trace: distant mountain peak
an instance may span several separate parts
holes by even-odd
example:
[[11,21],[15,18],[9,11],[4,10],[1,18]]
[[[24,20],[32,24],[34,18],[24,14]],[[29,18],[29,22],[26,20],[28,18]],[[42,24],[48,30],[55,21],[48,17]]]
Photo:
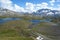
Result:
[[39,15],[45,16],[52,15],[56,15],[56,14],[60,15],[60,11],[56,10],[46,9],[40,9],[38,10],[34,13],[32,14]]
[[40,9],[35,12],[30,13],[26,12],[15,12],[7,9],[1,8],[0,9],[0,17],[2,15],[6,15],[4,16],[9,15],[15,16],[13,15],[21,15],[26,14],[27,15],[32,14],[33,15],[42,16],[53,15],[58,15],[56,14],[60,15],[60,11],[56,10],[46,9]]

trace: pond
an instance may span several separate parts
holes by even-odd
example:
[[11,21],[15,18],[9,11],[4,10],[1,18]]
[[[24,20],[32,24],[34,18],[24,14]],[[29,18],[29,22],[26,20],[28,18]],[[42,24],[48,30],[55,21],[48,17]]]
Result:
[[[2,23],[11,21],[16,20],[22,20],[24,18],[0,18],[0,24],[2,24]],[[41,22],[50,22],[50,20],[46,20],[48,19],[44,20],[28,20],[28,21],[33,23],[31,24],[37,24]]]
[[47,19],[43,20],[30,20],[30,22],[35,23],[46,22],[50,22],[52,20],[48,20]]
[[11,21],[16,20],[21,20],[21,18],[0,18],[0,24]]

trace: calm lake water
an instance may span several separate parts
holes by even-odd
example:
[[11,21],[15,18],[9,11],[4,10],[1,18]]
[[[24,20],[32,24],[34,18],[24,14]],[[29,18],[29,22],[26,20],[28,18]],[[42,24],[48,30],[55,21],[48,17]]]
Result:
[[11,21],[16,20],[21,20],[21,18],[0,18],[0,24]]
[[[12,21],[15,20],[22,20],[24,18],[0,18],[0,24],[6,22]],[[35,24],[42,22],[50,22],[50,20],[27,20]]]

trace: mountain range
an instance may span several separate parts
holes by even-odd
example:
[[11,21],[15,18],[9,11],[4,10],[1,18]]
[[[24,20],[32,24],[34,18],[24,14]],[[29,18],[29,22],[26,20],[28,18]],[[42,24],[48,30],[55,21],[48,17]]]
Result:
[[21,14],[18,12],[17,12],[7,9],[0,8],[0,16],[16,16]]
[[39,15],[44,16],[48,16],[51,15],[49,16],[56,15],[60,15],[60,11],[56,10],[46,9],[39,9],[41,10],[37,10],[36,12],[33,12],[33,15]]
[[0,8],[0,16],[4,15],[5,16],[9,15],[10,16],[15,16],[24,14],[27,15],[32,14],[30,15],[39,16],[55,16],[60,15],[60,10],[56,10],[46,9],[40,9],[35,12],[29,13],[30,12],[23,13],[25,12],[17,12],[6,9]]

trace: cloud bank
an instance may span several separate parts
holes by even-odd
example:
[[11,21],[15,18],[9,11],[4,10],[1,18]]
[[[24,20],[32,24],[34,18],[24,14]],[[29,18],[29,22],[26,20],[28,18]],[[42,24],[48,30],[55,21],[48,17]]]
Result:
[[[17,5],[18,4],[12,4],[14,3],[10,0],[0,0],[0,7],[1,7],[15,11],[20,12],[27,12],[32,13],[30,12],[36,11],[43,8],[54,9],[60,10],[60,4],[56,5],[59,6],[57,8],[53,8],[54,4],[56,1],[57,0],[50,0],[49,2],[51,6],[51,7],[48,6],[49,4],[45,2],[43,2],[39,4],[35,4],[27,2],[26,1],[25,8],[22,7]],[[60,0],[58,0],[58,1],[59,1]]]

